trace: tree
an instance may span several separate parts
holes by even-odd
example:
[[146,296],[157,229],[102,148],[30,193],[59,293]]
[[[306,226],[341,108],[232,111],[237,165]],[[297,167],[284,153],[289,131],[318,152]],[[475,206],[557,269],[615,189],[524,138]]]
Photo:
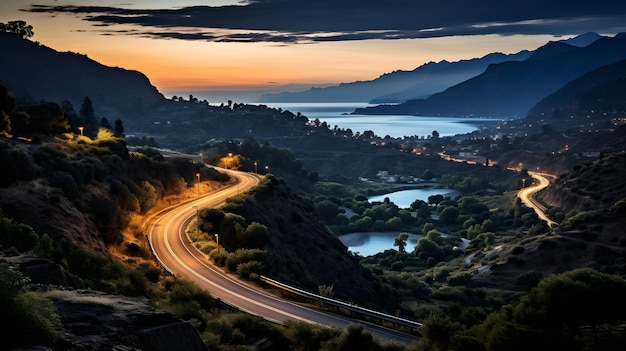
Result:
[[598,272],[590,268],[580,268],[562,274],[552,275],[544,279],[517,303],[503,307],[500,311],[489,316],[480,327],[478,338],[484,340],[487,350],[528,350],[532,349],[551,350],[562,349],[575,350],[616,350],[621,348],[613,345],[623,345],[624,325],[626,309],[623,299],[626,293],[626,280],[618,276]]
[[9,115],[12,113],[15,108],[15,99],[8,94],[8,89],[4,85],[0,84],[0,132],[9,132],[11,128],[10,119]]
[[426,169],[423,174],[421,178],[428,181],[431,180],[434,176],[433,172],[429,169]]
[[33,27],[22,20],[15,21],[10,21],[5,24],[0,22],[0,33],[8,33],[22,39],[28,39],[34,36]]
[[455,224],[459,215],[459,210],[457,207],[451,206],[446,206],[441,212],[439,215],[439,219],[440,223],[445,224]]
[[73,132],[78,134],[79,130],[78,127],[82,126],[82,121],[78,114],[75,110],[71,102],[67,100],[63,100],[61,106],[61,108],[68,121],[69,124]]
[[426,259],[430,257],[434,258],[436,260],[440,260],[444,258],[445,254],[444,250],[435,242],[425,237],[421,237],[418,241],[415,247],[415,254],[421,259]]
[[123,137],[124,135],[124,128],[123,123],[121,119],[116,119],[118,120],[115,120],[114,132],[116,137]]
[[99,128],[104,128],[110,130],[114,129],[113,128],[110,123],[106,117],[102,117],[100,120]]
[[439,132],[438,132],[435,130],[433,130],[432,134],[432,138],[434,139],[438,139],[440,136]]
[[98,124],[94,110],[92,102],[89,97],[86,96],[84,99],[80,109],[80,116],[82,119],[85,129],[85,134],[94,138],[97,133],[98,129]]
[[436,194],[434,195],[430,195],[428,198],[428,203],[431,204],[438,204],[444,200],[444,196],[440,194]]
[[49,134],[69,129],[68,121],[59,105],[53,102],[47,102],[32,106],[27,110],[30,117],[30,124],[29,129],[31,133]]
[[401,252],[406,252],[406,243],[408,239],[408,233],[404,232],[397,234],[399,235],[394,238],[394,246],[398,246],[398,251]]

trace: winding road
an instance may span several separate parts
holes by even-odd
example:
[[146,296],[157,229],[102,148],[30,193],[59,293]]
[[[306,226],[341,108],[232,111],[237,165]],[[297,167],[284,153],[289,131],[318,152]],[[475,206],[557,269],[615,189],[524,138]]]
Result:
[[533,198],[534,194],[547,187],[550,183],[549,177],[554,177],[548,174],[528,171],[528,173],[535,179],[539,182],[535,185],[519,189],[518,196],[525,205],[531,208],[533,208],[539,217],[541,219],[547,222],[548,226],[551,227],[558,225],[558,223],[552,220],[547,216],[545,212],[547,208]]
[[333,325],[341,327],[356,323],[364,325],[378,340],[392,340],[406,344],[416,341],[416,336],[404,333],[380,326],[314,309],[268,294],[260,289],[227,275],[219,268],[211,264],[204,255],[191,244],[184,231],[196,215],[199,208],[220,206],[228,198],[250,189],[259,183],[260,178],[255,174],[229,170],[227,172],[238,182],[189,202],[185,202],[168,208],[158,213],[148,221],[147,234],[154,255],[166,270],[175,275],[194,282],[213,296],[243,311],[277,323],[283,323],[287,321],[300,321],[329,326]]

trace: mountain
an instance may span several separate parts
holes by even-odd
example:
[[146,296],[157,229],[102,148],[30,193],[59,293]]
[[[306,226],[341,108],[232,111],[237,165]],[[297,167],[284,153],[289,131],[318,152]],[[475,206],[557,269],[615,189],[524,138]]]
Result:
[[437,116],[459,116],[519,118],[525,117],[529,110],[542,99],[562,87],[569,82],[596,68],[626,59],[626,34],[621,33],[613,37],[603,37],[584,47],[573,46],[562,42],[551,42],[538,49],[523,61],[511,61],[489,66],[484,73],[447,89],[426,99],[411,100],[396,106],[381,106],[354,111],[360,114],[403,114]]
[[0,82],[10,89],[9,94],[18,99],[43,100],[60,103],[65,100],[70,101],[77,112],[86,96],[91,99],[97,116],[105,116],[110,120],[118,118],[138,115],[147,109],[158,105],[166,99],[150,82],[146,76],[140,72],[102,65],[84,55],[70,52],[59,52],[31,41],[0,33],[0,46],[2,50],[0,57]]
[[570,82],[560,89],[543,99],[529,111],[529,118],[533,117],[562,115],[569,119],[571,114],[593,110],[615,110],[619,113],[626,111],[626,76],[626,59],[616,63],[600,67]]
[[301,92],[286,92],[275,94],[268,94],[261,96],[260,101],[267,102],[354,102],[369,101],[373,103],[388,102],[401,102],[409,99],[424,98],[477,75],[481,73],[491,64],[499,63],[507,61],[521,61],[531,55],[527,50],[514,54],[492,53],[480,58],[452,62],[444,61],[427,63],[411,71],[396,71],[384,74],[374,80],[353,82],[322,88],[314,88]]
[[585,47],[591,44],[602,37],[602,36],[594,32],[588,32],[583,34],[582,34],[570,39],[562,40],[561,42],[565,43],[572,46],[583,47]]

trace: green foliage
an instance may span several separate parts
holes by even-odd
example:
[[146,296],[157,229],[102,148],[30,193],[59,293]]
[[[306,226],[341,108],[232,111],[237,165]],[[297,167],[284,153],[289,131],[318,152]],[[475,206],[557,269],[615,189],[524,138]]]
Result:
[[361,351],[378,350],[379,348],[372,335],[365,330],[364,326],[355,324],[352,324],[342,330],[342,333],[325,342],[322,345],[321,351],[346,351],[359,350]]
[[442,317],[437,314],[431,314],[423,320],[423,324],[420,329],[423,339],[419,341],[421,347],[426,350],[448,350],[450,346],[453,337],[465,328],[459,323],[451,321],[448,317]]
[[21,223],[15,223],[12,219],[6,218],[0,214],[0,249],[5,250],[11,248],[17,249],[20,252],[27,252],[35,249],[39,242],[39,237],[33,230],[31,227]]
[[516,285],[527,288],[528,289],[536,287],[539,282],[541,279],[541,274],[534,271],[530,271],[532,272],[526,272],[519,275],[515,278],[515,281]]
[[[266,251],[258,249],[238,249],[234,252],[230,253],[229,252],[226,261],[226,268],[232,272],[236,272],[239,265],[246,262],[255,261],[259,263],[264,263],[267,255]],[[260,266],[263,270],[264,269],[263,265]],[[263,273],[261,272],[254,272],[257,273]]]
[[169,302],[176,304],[183,303],[181,304],[196,303],[200,309],[209,310],[216,306],[216,301],[209,293],[190,281],[178,279],[168,280],[165,286],[168,293]]
[[14,145],[0,140],[0,168],[3,172],[0,172],[0,187],[11,185],[19,181],[31,180],[35,174],[35,165],[31,157],[25,152]]
[[324,221],[329,221],[335,218],[339,210],[337,204],[329,200],[325,200],[316,204],[316,212]]
[[3,348],[10,349],[26,344],[38,344],[53,347],[56,340],[56,334],[60,326],[60,321],[52,302],[47,299],[40,294],[25,291],[28,281],[22,274],[16,266],[12,266],[5,263],[0,263],[0,309],[5,320],[11,322],[3,325]]
[[626,281],[620,277],[598,272],[588,268],[581,268],[561,274],[550,276],[544,279],[524,297],[520,301],[502,309],[497,313],[490,315],[480,328],[480,335],[489,350],[525,350],[538,347],[542,349],[549,347],[590,350],[597,349],[605,349],[610,345],[616,345],[618,340],[623,341],[626,308],[623,303],[623,297],[626,292]]
[[452,286],[466,285],[467,284],[471,281],[471,274],[466,272],[462,273],[459,273],[452,275],[447,278],[447,282]]
[[237,264],[236,269],[236,273],[241,277],[245,279],[254,280],[258,278],[265,270],[265,265],[258,261],[253,260]]
[[406,252],[406,243],[408,239],[409,235],[405,232],[403,232],[394,238],[394,246],[397,246],[399,252]]
[[264,225],[257,222],[253,222],[244,229],[238,231],[237,236],[237,240],[240,247],[246,249],[263,248],[268,241],[270,236],[268,228]]
[[292,341],[288,334],[290,332],[282,326],[272,323],[250,314],[242,313],[223,313],[216,317],[208,321],[202,335],[209,350],[239,350],[248,342],[250,343],[267,339],[272,345],[272,349],[283,350],[293,350]]
[[438,261],[443,259],[445,254],[444,250],[435,242],[425,237],[421,237],[418,241],[414,251],[419,258],[424,260],[431,257]]
[[321,285],[319,286],[318,287],[319,295],[325,297],[329,298],[333,298],[335,293],[334,289],[334,285]]
[[456,223],[460,212],[458,208],[454,206],[445,206],[441,211],[439,215],[439,220],[441,224],[446,225],[451,225]]
[[322,343],[334,337],[338,336],[342,331],[336,327],[329,327],[302,322],[297,322],[289,321],[285,323],[287,328],[286,334],[291,343],[292,350],[305,351],[315,351],[320,350]]

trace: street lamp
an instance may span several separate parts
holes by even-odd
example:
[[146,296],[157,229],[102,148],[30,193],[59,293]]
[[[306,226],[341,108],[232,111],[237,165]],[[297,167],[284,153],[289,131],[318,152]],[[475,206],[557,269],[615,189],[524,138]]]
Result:
[[215,236],[217,245],[217,255],[219,258],[219,236],[216,232]]
[[270,173],[270,166],[268,165],[265,166],[267,172],[265,173],[268,174]]
[[254,163],[255,171],[255,173],[259,173],[257,171],[257,166],[258,162],[256,160]]
[[78,127],[78,128],[82,137],[84,134],[83,135],[84,128],[85,127],[82,126]]
[[197,181],[198,185],[197,183],[197,190],[198,194],[197,196],[199,200],[200,194],[200,173],[196,173]]

